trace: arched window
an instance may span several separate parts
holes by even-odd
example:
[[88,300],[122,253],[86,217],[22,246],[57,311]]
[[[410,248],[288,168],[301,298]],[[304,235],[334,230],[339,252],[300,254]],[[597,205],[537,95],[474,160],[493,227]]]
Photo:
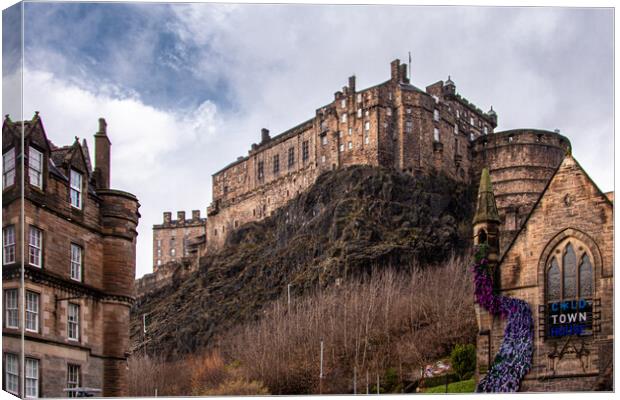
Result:
[[554,252],[547,266],[546,277],[546,297],[548,302],[558,301],[575,300],[581,298],[590,299],[593,295],[593,268],[588,254],[584,246],[570,241],[561,244]]

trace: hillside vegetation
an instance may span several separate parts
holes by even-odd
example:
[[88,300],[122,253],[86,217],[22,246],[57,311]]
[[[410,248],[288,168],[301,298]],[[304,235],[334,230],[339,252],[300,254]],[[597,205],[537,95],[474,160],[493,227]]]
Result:
[[[438,265],[444,264],[452,254],[459,254],[469,247],[471,233],[470,224],[475,193],[468,187],[441,176],[415,178],[409,175],[377,168],[360,166],[324,173],[314,185],[263,221],[247,224],[232,232],[222,250],[201,259],[199,269],[188,278],[173,280],[170,285],[142,297],[132,310],[132,338],[137,354],[156,354],[170,360],[201,350],[222,347],[225,358],[241,360],[241,351],[235,351],[234,342],[222,343],[232,337],[246,337],[245,343],[268,339],[248,336],[268,320],[283,321],[275,305],[286,294],[289,283],[293,299],[307,299],[295,302],[295,307],[308,307],[320,290],[333,290],[334,299],[325,302],[339,304],[352,292],[367,290],[358,280],[386,269],[420,279],[410,268],[417,265],[430,270],[438,289],[436,302],[449,295],[451,278],[442,274]],[[379,354],[377,344],[367,343],[365,350],[349,347],[355,326],[342,327],[348,335],[330,343],[331,370],[359,366],[359,373],[373,363],[384,366],[373,354]],[[392,333],[383,338],[414,335],[412,327],[422,327],[431,321],[420,307],[407,313],[408,317],[390,326]],[[289,362],[312,363],[316,367],[316,340],[299,336],[300,347],[281,349],[292,357],[299,351],[303,353]],[[247,377],[267,382],[271,393],[288,393],[305,392],[313,383],[293,389],[279,378],[270,378],[249,369]],[[391,305],[410,300],[408,294],[425,289],[417,285],[409,288],[393,287]],[[403,357],[414,357],[422,348],[397,348],[387,339],[385,351],[397,352]],[[306,374],[307,370],[300,364],[293,365],[284,360],[283,368],[300,368],[299,381],[318,378],[318,373]],[[444,335],[448,347],[462,331],[431,333]],[[356,321],[364,319],[364,309],[351,308],[347,312]],[[142,316],[147,312],[149,321],[147,336],[142,333]],[[333,322],[345,324],[346,318],[333,309]],[[330,326],[327,321],[316,321],[317,326]],[[282,322],[282,330],[290,330],[289,322]],[[411,338],[411,347],[422,342]],[[294,315],[306,315],[296,308]],[[445,322],[453,325],[457,318]],[[336,349],[341,349],[345,354],[337,354]],[[314,331],[318,336],[328,333]],[[251,323],[260,325],[250,329]],[[315,359],[308,359],[311,351]],[[377,327],[388,328],[377,322]],[[418,298],[421,306],[427,304]]]

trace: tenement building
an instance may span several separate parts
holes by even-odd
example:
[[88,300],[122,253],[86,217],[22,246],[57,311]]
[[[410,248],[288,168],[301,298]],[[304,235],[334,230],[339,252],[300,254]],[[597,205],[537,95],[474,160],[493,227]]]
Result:
[[[499,183],[482,182],[477,213],[474,223],[474,239],[480,243],[488,243],[489,249],[488,260],[494,270],[495,289],[500,295],[525,300],[531,309],[534,324],[531,367],[521,383],[521,391],[538,391],[613,390],[613,275],[614,271],[613,248],[613,205],[609,195],[603,194],[569,152],[544,185],[538,186],[538,178],[533,179],[518,178],[519,185],[531,182],[533,188],[543,187],[537,195],[529,195],[518,205],[529,210],[524,218],[511,218],[510,225],[515,234],[506,236],[502,235],[500,205],[509,196],[495,198],[505,187],[506,181],[499,170]],[[478,359],[477,364],[479,376],[484,376],[493,364],[503,339],[507,320],[491,315],[479,306],[476,310],[479,329],[477,344]],[[490,145],[489,161],[497,153],[497,149]]]
[[201,218],[200,210],[193,210],[191,219],[186,219],[184,211],[177,211],[177,220],[172,220],[172,216],[171,212],[163,212],[163,224],[157,224],[153,226],[153,255],[154,265],[153,269],[156,273],[161,266],[184,258],[195,257],[204,247],[206,240],[206,218]]
[[110,188],[110,143],[105,120],[99,119],[99,131],[94,135],[95,153],[93,169],[86,141],[80,143],[77,138],[70,146],[57,147],[48,139],[40,116],[36,113],[31,121],[12,122],[7,115],[2,126],[3,184],[3,389],[21,397],[67,397],[74,388],[88,388],[97,396],[127,396],[127,359],[129,347],[129,311],[134,295],[136,229],[140,215],[138,200],[134,195]]

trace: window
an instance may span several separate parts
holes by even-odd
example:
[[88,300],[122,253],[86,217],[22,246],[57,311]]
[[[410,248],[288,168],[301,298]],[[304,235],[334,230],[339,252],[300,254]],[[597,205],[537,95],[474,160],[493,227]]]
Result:
[[70,198],[71,206],[76,208],[81,209],[82,205],[82,174],[74,170],[70,170]]
[[369,114],[369,110],[366,110],[364,114],[365,114],[366,117],[368,117],[370,113]]
[[28,398],[35,398],[39,396],[39,360],[30,358],[25,358],[25,396]]
[[10,186],[14,184],[15,180],[15,148],[12,148],[3,154],[3,189]]
[[342,99],[341,102],[341,108],[346,108],[346,99]]
[[338,131],[338,137],[341,138],[343,137],[343,135],[342,131]]
[[460,118],[460,112],[457,108],[456,113],[456,118]]
[[435,102],[435,103],[439,103],[439,97],[435,95],[432,96]]
[[18,289],[8,289],[4,291],[5,295],[5,327],[10,328],[19,328],[19,312]]
[[41,267],[42,265],[42,231],[36,227],[30,226],[29,231],[29,263],[34,266]]
[[325,155],[322,155],[321,159],[321,163],[325,163],[326,159]]
[[440,140],[439,134],[439,130],[438,128],[434,128],[434,140],[435,142],[439,142]]
[[26,320],[25,327],[27,331],[38,332],[39,324],[39,299],[40,297],[38,293],[29,291],[26,291]]
[[388,92],[388,99],[391,100],[392,100],[393,96],[391,92]]
[[[184,238],[183,241],[183,252],[184,256],[188,256],[189,254],[189,240],[188,238]],[[237,221],[235,221],[235,227],[237,227],[236,224]]]
[[162,252],[161,248],[158,248],[157,251],[157,256],[160,257],[161,257],[162,253]]
[[360,93],[361,94],[357,94],[357,102],[360,103],[362,102],[362,94]]
[[454,134],[457,135],[458,135],[459,131],[458,128],[458,124],[455,124],[454,127]]
[[5,353],[5,378],[4,380],[5,390],[15,395],[19,395],[19,360],[16,354],[9,353]]
[[359,108],[357,110],[357,118],[361,118],[362,116],[362,110],[363,109]]
[[352,147],[352,143],[350,140],[348,143],[348,150],[352,150],[353,146]]
[[3,264],[10,264],[15,262],[15,230],[13,225],[3,228]]
[[294,147],[292,147],[288,149],[288,167],[290,168],[294,166],[295,160],[295,151]]
[[159,258],[157,261],[157,266],[161,266],[162,262],[161,258],[160,260]]
[[364,125],[365,130],[368,131],[370,130],[370,122],[368,121],[366,121]]
[[488,127],[486,126],[484,126],[483,130],[485,135],[489,134],[488,133]]
[[68,303],[67,326],[67,331],[68,339],[77,341],[79,338],[80,329],[79,325],[80,317],[80,306],[73,303]]
[[71,252],[70,271],[70,275],[71,279],[78,281],[82,281],[82,247],[71,242]]
[[[80,365],[68,364],[67,367],[67,382],[66,386],[68,389],[80,387]],[[68,397],[76,397],[76,393],[70,391]]]
[[339,147],[339,151],[342,152],[344,151],[344,144],[340,144]]
[[323,136],[321,140],[322,140],[322,145],[326,145],[328,142],[326,134],[325,136]]
[[475,124],[475,119],[472,117],[470,117],[470,123],[473,127]]
[[470,133],[470,141],[474,141],[475,138],[474,133]]
[[274,174],[278,174],[279,172],[279,155],[274,155],[273,158],[273,172]]
[[440,119],[439,114],[439,110],[435,109],[433,114],[434,118],[435,121],[439,121]]
[[304,162],[308,160],[309,156],[309,148],[308,141],[304,141],[303,143],[302,141],[302,158]]
[[157,239],[157,248],[161,248],[162,241],[161,239]]
[[406,121],[405,126],[405,130],[407,133],[411,133],[413,129],[413,122],[411,121]]
[[29,169],[29,180],[30,184],[39,188],[42,189],[42,183],[43,157],[42,153],[35,149],[31,147],[29,149],[29,163],[28,161]]
[[352,128],[348,128],[348,135],[351,136],[352,134]]
[[392,110],[389,106],[386,110],[386,112],[387,116],[391,116],[392,114]]
[[259,161],[258,164],[258,172],[257,170],[258,178],[259,180],[263,180],[264,176],[264,163],[263,161]]
[[341,116],[341,122],[343,123],[347,122],[347,114],[345,113],[344,112]]
[[370,134],[366,133],[364,138],[364,142],[365,144],[369,144],[370,140],[369,135]]
[[411,114],[412,113],[412,109],[410,108],[406,108],[406,112],[407,114]]

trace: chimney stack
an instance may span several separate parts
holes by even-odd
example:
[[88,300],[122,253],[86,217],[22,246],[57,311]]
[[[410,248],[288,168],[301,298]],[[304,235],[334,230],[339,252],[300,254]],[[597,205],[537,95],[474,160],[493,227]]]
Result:
[[265,128],[262,128],[261,131],[261,144],[267,142],[271,139],[270,137],[269,130]]
[[197,221],[200,220],[200,216],[201,212],[200,210],[192,210],[192,219],[193,221]]
[[349,81],[348,86],[351,93],[355,93],[356,89],[356,78],[354,74],[353,76],[349,77]]
[[409,80],[407,76],[407,64],[403,64],[399,66],[400,78],[400,82],[407,83],[409,83]]
[[99,131],[94,135],[95,141],[95,171],[97,175],[97,189],[110,189],[110,151],[111,143],[107,135],[107,124],[104,118],[99,118]]
[[185,220],[185,211],[178,211],[177,214],[177,220],[179,224],[184,224]]
[[164,225],[169,225],[171,222],[171,212],[164,212],[163,215],[163,219]]
[[399,74],[400,70],[399,66],[400,66],[400,59],[396,59],[391,62],[391,80],[397,82],[399,81]]

